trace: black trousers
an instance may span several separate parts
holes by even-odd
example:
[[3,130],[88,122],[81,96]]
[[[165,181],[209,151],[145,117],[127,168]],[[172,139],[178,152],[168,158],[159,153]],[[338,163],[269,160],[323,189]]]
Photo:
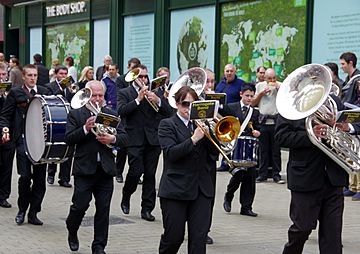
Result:
[[126,148],[122,148],[117,150],[116,165],[116,176],[121,176],[123,173],[126,161],[127,153]]
[[99,164],[96,173],[97,174],[81,176],[74,176],[74,191],[72,199],[72,204],[70,207],[70,211],[66,221],[67,228],[69,232],[74,234],[78,231],[79,227],[92,199],[92,195],[94,194],[96,211],[94,221],[94,239],[92,243],[92,249],[99,247],[103,249],[107,246],[109,222],[110,206],[113,190],[113,177],[105,173],[105,172]]
[[161,236],[159,251],[160,254],[173,254],[177,253],[184,239],[185,227],[186,221],[188,226],[188,254],[206,254],[206,249],[205,238],[208,231],[211,209],[211,198],[205,197],[200,191],[198,197],[194,200],[189,201],[160,198],[160,204],[162,213],[164,232]]
[[33,165],[27,157],[25,153],[25,148],[24,143],[21,137],[16,143],[16,151],[17,169],[20,176],[18,182],[18,203],[19,211],[25,212],[29,207],[29,213],[36,213],[41,211],[41,206],[46,190],[46,186],[45,182],[46,176],[46,164]]
[[275,130],[275,125],[261,125],[260,128],[261,135],[259,137],[259,153],[260,159],[259,172],[259,176],[263,178],[267,179],[268,173],[268,168],[272,161],[273,177],[280,177],[281,165],[281,157],[280,146],[276,143],[274,138]]
[[[71,156],[69,159],[62,163],[60,165],[59,179],[65,182],[70,182],[71,174],[72,161],[73,157]],[[57,169],[57,164],[48,164],[48,169],[47,169],[49,177],[50,176],[55,176]]]
[[256,171],[255,167],[250,167],[252,168],[242,169],[236,172],[231,178],[227,187],[227,191],[225,194],[225,199],[230,202],[233,200],[234,194],[239,187],[241,182],[240,193],[240,198],[241,210],[252,210],[252,205],[254,200],[256,189],[256,182],[255,184],[256,176]]
[[10,144],[0,145],[0,200],[5,200],[9,198],[11,191],[11,181],[13,165],[13,161],[15,153],[15,144],[13,143],[8,143]]
[[159,156],[161,151],[160,146],[153,146],[147,143],[147,144],[138,147],[127,147],[128,156],[129,170],[125,182],[123,189],[123,199],[130,200],[131,195],[135,192],[138,185],[138,181],[143,173],[142,196],[142,203],[141,201],[142,212],[148,211],[151,212],[155,207],[156,194],[155,185],[155,179],[156,171],[158,163]]
[[290,217],[293,223],[288,230],[288,241],[284,247],[283,254],[301,254],[305,243],[312,230],[316,228],[317,222],[319,220],[319,229],[318,234],[320,254],[342,254],[342,242],[341,238],[342,228],[342,220],[344,205],[344,199],[342,191],[342,187],[334,187],[327,181],[325,185],[321,190],[308,192],[297,192],[291,191]]

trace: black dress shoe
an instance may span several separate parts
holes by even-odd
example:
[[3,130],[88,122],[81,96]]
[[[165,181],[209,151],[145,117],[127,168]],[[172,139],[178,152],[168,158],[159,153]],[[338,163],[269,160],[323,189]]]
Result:
[[225,198],[224,199],[223,207],[226,212],[230,213],[231,211],[231,202],[229,201]]
[[121,175],[117,176],[116,177],[116,181],[119,183],[123,183],[123,176]]
[[48,184],[51,184],[51,186],[54,182],[54,176],[52,176],[48,175],[47,180]]
[[1,200],[0,201],[0,206],[4,208],[10,208],[13,206],[5,199]]
[[69,182],[61,180],[58,181],[58,182],[60,186],[68,188],[71,188],[72,186]]
[[141,218],[147,221],[154,221],[155,219],[155,217],[150,213],[152,212],[147,211],[146,212],[142,212],[141,214]]
[[250,210],[241,210],[240,214],[243,215],[254,217],[257,217],[258,215],[258,214],[253,212],[253,211],[249,209]]
[[68,241],[69,247],[71,251],[77,251],[79,248],[79,242],[76,232],[75,234],[69,233],[68,234]]
[[256,183],[264,182],[268,180],[267,179],[259,176],[259,177],[256,178]]
[[28,222],[29,224],[38,225],[43,225],[43,222],[39,219],[37,218],[37,214],[35,213],[29,213],[28,216]]
[[207,235],[205,239],[205,243],[208,244],[213,244],[213,239],[209,236]]
[[23,224],[24,222],[25,216],[25,212],[19,211],[16,216],[15,219],[16,224],[19,225]]
[[128,200],[122,199],[121,203],[120,207],[121,205],[121,210],[122,210],[124,214],[129,214],[130,208],[130,204]]
[[92,254],[106,254],[106,252],[102,249],[99,248],[92,250]]

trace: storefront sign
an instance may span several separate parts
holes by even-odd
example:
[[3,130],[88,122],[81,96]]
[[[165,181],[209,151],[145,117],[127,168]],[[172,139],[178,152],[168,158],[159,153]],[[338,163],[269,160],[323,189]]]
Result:
[[84,1],[79,1],[77,2],[68,3],[64,4],[60,4],[46,7],[46,14],[47,18],[52,17],[54,17],[68,15],[83,13],[87,11],[86,6],[86,2]]

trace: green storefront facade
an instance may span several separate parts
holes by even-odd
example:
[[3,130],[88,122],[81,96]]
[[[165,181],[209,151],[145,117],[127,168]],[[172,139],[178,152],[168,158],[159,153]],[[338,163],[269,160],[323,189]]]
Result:
[[256,66],[274,67],[281,79],[298,67],[312,61],[314,3],[318,0],[245,0],[241,1],[217,0],[118,0],[93,0],[77,1],[73,0],[45,1],[22,1],[5,7],[4,35],[4,52],[7,58],[11,55],[17,55],[21,63],[32,63],[32,55],[39,52],[44,56],[45,64],[49,67],[53,58],[57,58],[61,61],[69,54],[75,58],[79,71],[86,65],[101,66],[104,55],[109,54],[120,67],[120,72],[125,71],[127,58],[138,57],[149,67],[152,77],[159,66],[169,66],[174,79],[188,68],[195,66],[205,67],[215,70],[218,80],[225,64],[232,63],[236,66],[237,75],[248,81],[254,79]]

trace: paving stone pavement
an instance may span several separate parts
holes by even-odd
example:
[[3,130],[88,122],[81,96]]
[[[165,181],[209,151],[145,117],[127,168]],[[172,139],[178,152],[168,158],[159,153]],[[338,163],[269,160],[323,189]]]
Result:
[[[223,196],[228,182],[230,178],[230,174],[226,172],[218,172],[217,178],[216,201],[214,211],[213,223],[210,234],[215,244],[207,246],[207,254],[236,254],[240,253],[263,254],[280,254],[287,237],[287,230],[290,224],[288,213],[290,194],[285,185],[274,184],[271,179],[264,183],[257,184],[256,196],[253,208],[260,215],[256,218],[239,215],[240,207],[238,200],[239,193],[237,192],[232,205],[232,212],[228,215],[222,208]],[[73,253],[68,249],[65,221],[71,202],[73,188],[67,189],[55,184],[51,186],[47,184],[47,190],[42,211],[39,216],[44,222],[44,226],[35,226],[25,223],[18,227],[14,221],[17,210],[16,200],[17,196],[17,178],[16,169],[14,169],[12,191],[9,201],[14,206],[9,209],[0,208],[0,253],[39,253],[48,254]],[[113,196],[111,208],[111,215],[114,220],[124,219],[127,223],[110,225],[109,241],[105,251],[109,254],[153,254],[157,253],[160,237],[162,230],[161,213],[158,202],[153,214],[157,217],[155,222],[148,222],[140,219],[140,196],[141,184],[131,200],[131,210],[129,215],[123,215],[120,209],[121,190],[123,185],[115,182],[115,190]],[[344,254],[358,254],[360,250],[360,202],[355,202],[346,197],[343,234]],[[80,248],[77,253],[82,254],[91,253],[91,243],[93,236],[93,226],[82,226],[79,231]],[[317,229],[311,235],[305,246],[304,253],[309,254],[319,253],[317,241]],[[187,241],[186,236],[179,252],[181,254],[187,253]],[[92,203],[85,216],[89,217],[94,215],[94,204]],[[161,176],[162,163],[160,158],[157,179]],[[287,154],[283,151],[283,168],[285,168]]]

